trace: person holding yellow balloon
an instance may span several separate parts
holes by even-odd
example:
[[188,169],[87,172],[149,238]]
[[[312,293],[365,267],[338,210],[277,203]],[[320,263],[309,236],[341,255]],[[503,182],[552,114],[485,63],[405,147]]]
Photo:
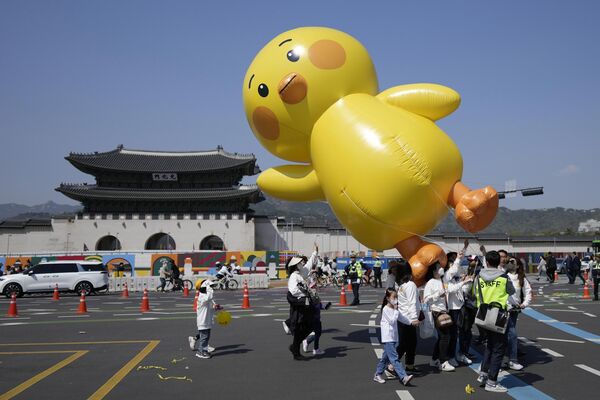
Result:
[[215,283],[209,279],[199,280],[196,284],[196,288],[199,292],[197,304],[197,315],[196,319],[198,331],[197,335],[188,337],[189,343],[191,350],[196,351],[196,357],[204,359],[211,359],[211,352],[215,350],[208,345],[211,334],[211,329],[214,324],[214,311],[223,308],[213,300]]

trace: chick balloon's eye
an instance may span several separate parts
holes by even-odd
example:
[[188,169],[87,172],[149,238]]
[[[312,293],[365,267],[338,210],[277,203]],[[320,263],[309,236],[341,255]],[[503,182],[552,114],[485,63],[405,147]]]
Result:
[[258,92],[261,97],[267,97],[269,93],[269,90],[266,84],[262,83],[258,86]]
[[295,50],[290,50],[287,54],[287,59],[292,62],[297,62],[300,58],[300,57]]

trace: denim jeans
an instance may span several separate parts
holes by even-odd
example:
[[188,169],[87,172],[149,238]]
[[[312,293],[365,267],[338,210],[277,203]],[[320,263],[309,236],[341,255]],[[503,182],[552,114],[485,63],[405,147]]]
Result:
[[322,332],[322,322],[319,320],[314,322],[313,330],[314,334],[313,336],[308,336],[306,340],[308,344],[314,342],[314,348],[315,350],[319,349],[319,340],[321,336]]
[[393,365],[394,369],[398,376],[402,380],[407,375],[404,367],[398,357],[396,349],[397,343],[395,342],[388,342],[383,344],[384,348],[384,352],[381,359],[377,365],[376,371],[376,375],[382,375],[387,365],[391,363]]
[[515,311],[509,313],[509,319],[507,327],[507,351],[510,361],[514,362],[518,361],[517,355],[518,335],[516,327],[519,312],[513,312]]
[[202,330],[198,330],[198,334],[197,334],[196,338],[199,342],[198,349],[199,352],[206,351],[210,337],[211,331],[211,329],[206,329]]

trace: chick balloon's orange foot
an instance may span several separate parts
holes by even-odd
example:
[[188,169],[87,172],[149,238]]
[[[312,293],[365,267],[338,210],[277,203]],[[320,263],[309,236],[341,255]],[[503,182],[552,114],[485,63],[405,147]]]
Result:
[[445,267],[447,263],[447,258],[445,253],[438,245],[426,242],[415,236],[414,236],[397,244],[396,247],[403,257],[408,260],[411,267],[414,283],[420,287],[426,283],[426,279],[425,279],[429,266],[438,261],[442,267]]
[[469,232],[473,233],[480,231],[489,226],[496,216],[499,204],[499,200],[497,191],[489,185],[484,188],[470,191],[461,196],[455,207],[455,217],[459,225]]

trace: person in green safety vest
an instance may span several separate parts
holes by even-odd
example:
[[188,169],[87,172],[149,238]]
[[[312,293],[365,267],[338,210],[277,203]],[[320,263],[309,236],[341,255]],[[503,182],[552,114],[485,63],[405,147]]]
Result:
[[373,266],[374,280],[374,286],[375,288],[379,287],[382,288],[382,262],[378,256],[375,257],[375,262]]
[[[494,250],[486,253],[486,266],[474,280],[473,291],[480,292],[484,304],[490,304],[495,303],[500,307],[507,309],[509,296],[515,293],[515,289],[505,271],[497,269],[500,263],[500,254]],[[491,392],[507,392],[506,388],[497,383],[498,374],[500,370],[502,360],[505,353],[506,345],[506,333],[502,334],[494,331],[486,330],[486,334],[487,340],[485,352],[481,365],[480,374],[477,380],[481,386],[485,386],[485,390]],[[477,293],[477,308],[481,303],[479,293]]]
[[361,281],[363,274],[363,267],[361,262],[356,260],[356,254],[352,252],[350,261],[348,265],[346,266],[345,271],[351,285],[354,297],[352,302],[349,306],[355,306],[360,304],[359,297],[359,290]]
[[599,297],[598,291],[600,284],[600,253],[596,253],[592,262],[591,260],[589,264],[592,276],[594,288],[593,287],[594,295],[594,301],[598,301]]

